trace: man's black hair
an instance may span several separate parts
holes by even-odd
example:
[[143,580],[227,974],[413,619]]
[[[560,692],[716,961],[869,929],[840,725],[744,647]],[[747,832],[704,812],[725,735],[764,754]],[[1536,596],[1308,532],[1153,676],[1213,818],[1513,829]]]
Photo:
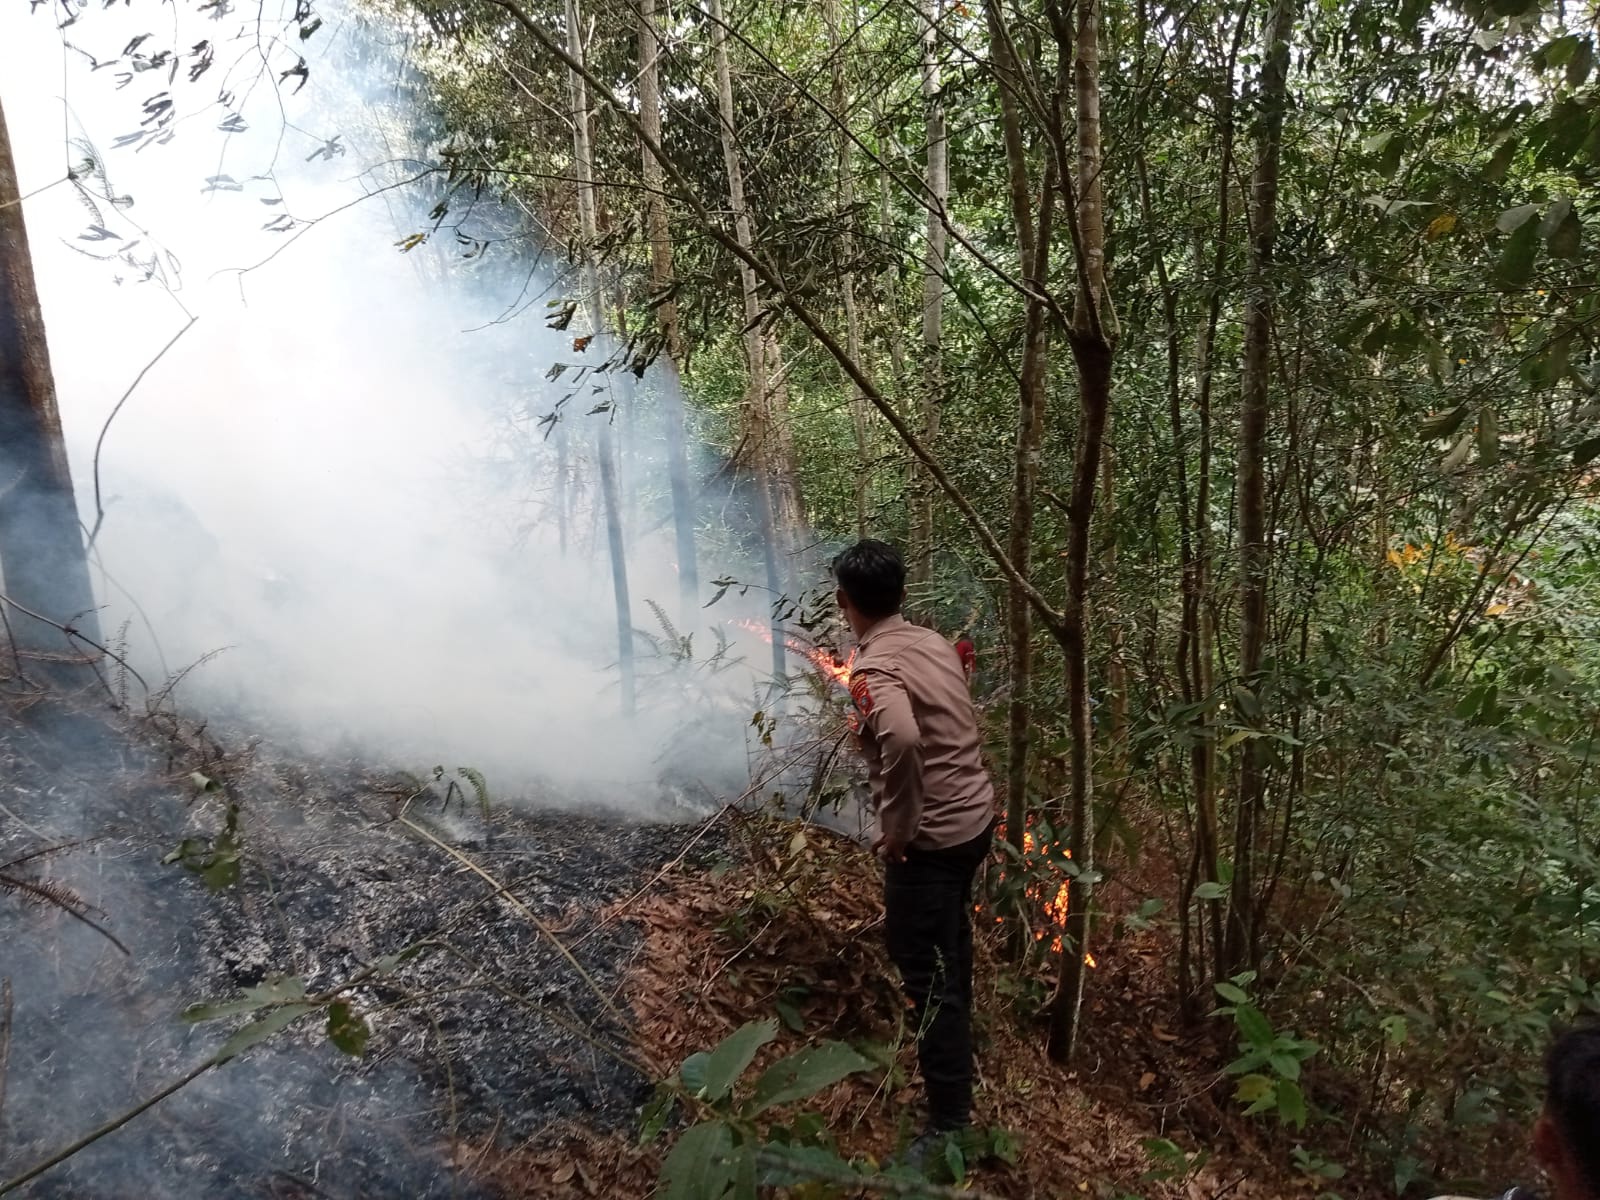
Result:
[[833,575],[854,606],[865,616],[875,619],[886,617],[899,612],[905,588],[906,568],[899,552],[893,545],[874,539],[862,539],[837,555],[832,564]]
[[1565,1030],[1552,1045],[1546,1059],[1547,1090],[1546,1107],[1589,1195],[1600,1198],[1600,1021],[1589,1020]]

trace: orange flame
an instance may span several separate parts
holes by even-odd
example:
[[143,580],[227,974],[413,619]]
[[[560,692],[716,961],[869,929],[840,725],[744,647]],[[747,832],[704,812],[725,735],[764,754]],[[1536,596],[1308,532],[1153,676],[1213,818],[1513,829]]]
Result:
[[[855,653],[854,649],[844,662],[840,663],[833,654],[819,647],[805,645],[791,637],[785,637],[785,646],[790,652],[806,659],[826,678],[830,679],[840,687],[848,689]],[[770,627],[753,620],[739,618],[728,623],[757,635],[769,644],[773,641]]]
[[[1060,953],[1064,950],[1061,932],[1067,925],[1069,909],[1070,884],[1063,880],[1057,886],[1053,896],[1047,896],[1047,885],[1031,884],[1025,890],[1026,897],[1040,903],[1046,917],[1057,932],[1042,929],[1035,931],[1035,940],[1042,942],[1048,934],[1051,938],[1050,948],[1053,953]],[[1033,859],[1040,853],[1040,844],[1031,830],[1025,830],[1022,839],[1022,855],[1030,868],[1037,866]],[[1063,848],[1059,841],[1051,844],[1050,848],[1068,858],[1072,857],[1070,849]],[[1083,961],[1093,969],[1098,965],[1093,955],[1086,953]],[[1004,837],[1003,822],[997,836]],[[996,923],[1003,923],[1003,917],[996,916]]]

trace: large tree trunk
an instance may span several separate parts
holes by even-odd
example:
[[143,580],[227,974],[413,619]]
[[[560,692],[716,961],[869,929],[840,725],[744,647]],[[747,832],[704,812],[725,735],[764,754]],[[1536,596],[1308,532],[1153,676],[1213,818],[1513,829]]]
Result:
[[[936,451],[943,394],[942,319],[945,287],[947,232],[944,223],[949,184],[947,131],[943,99],[937,24],[941,0],[921,0],[921,79],[927,148],[925,184],[928,202],[923,279],[921,335],[922,347],[920,412],[923,444],[931,453]],[[932,575],[934,528],[934,488],[925,471],[914,465],[910,482],[910,559],[908,572],[911,583],[926,584]]]
[[[667,448],[667,463],[674,524],[680,601],[679,620],[686,630],[699,609],[694,496],[690,478],[681,376],[684,359],[684,347],[674,291],[673,247],[663,189],[663,172],[649,149],[641,146],[646,227],[651,253],[651,284],[653,296],[661,300],[655,310],[665,343],[666,358],[659,368],[662,418]],[[659,65],[660,47],[654,23],[658,0],[639,0],[639,84],[640,120],[647,137],[659,145],[661,138]]]
[[[1274,281],[1272,276],[1280,154],[1291,36],[1297,9],[1295,0],[1276,0],[1270,14],[1266,36],[1267,53],[1260,80],[1257,161],[1252,180],[1248,283],[1246,291],[1239,450],[1236,488],[1240,545],[1239,602],[1240,616],[1239,677],[1242,688],[1260,697],[1260,671],[1267,637],[1267,602],[1271,560],[1266,523],[1265,452],[1270,409],[1270,352]],[[1228,975],[1254,962],[1260,940],[1255,905],[1254,859],[1260,819],[1265,805],[1266,765],[1262,740],[1256,737],[1243,742],[1234,834],[1234,866],[1221,972]],[[1240,719],[1259,720],[1262,715],[1244,712]]]
[[[569,73],[574,137],[574,152],[580,224],[583,284],[594,343],[592,350],[604,360],[613,352],[594,249],[597,233],[596,208],[586,83],[579,71]],[[630,596],[611,421],[613,413],[603,413],[597,440],[600,480],[614,592],[622,711],[630,716],[637,706]],[[578,0],[565,0],[568,52],[576,62],[584,62]]]
[[[1047,1054],[1058,1063],[1069,1059],[1076,1048],[1087,963],[1094,876],[1094,823],[1087,600],[1090,536],[1105,431],[1109,417],[1112,370],[1117,331],[1106,278],[1104,217],[1101,178],[1099,0],[1076,0],[1076,33],[1071,39],[1077,124],[1076,213],[1079,266],[1079,292],[1068,332],[1077,370],[1079,393],[1079,421],[1069,506],[1069,533],[1065,565],[1067,593],[1057,637],[1066,658],[1071,755],[1069,794],[1070,850],[1076,868],[1069,886],[1069,908],[1061,973],[1051,1006]],[[1066,20],[1054,0],[1048,0],[1058,46],[1067,44]]]
[[[744,342],[749,376],[744,406],[746,440],[751,449],[757,510],[768,587],[771,594],[771,637],[774,682],[781,681],[786,672],[785,636],[778,603],[783,590],[778,533],[774,513],[774,492],[770,467],[774,450],[768,378],[768,360],[756,274],[750,264],[741,258],[740,275],[745,314]],[[753,232],[744,197],[743,171],[738,143],[726,30],[721,0],[710,0],[722,144],[737,245],[748,255],[753,256]]]
[[[1007,164],[1008,194],[1016,236],[1020,277],[1041,295],[1046,286],[1055,179],[1047,176],[1036,233],[1028,168],[1015,89],[1022,87],[1020,68],[997,0],[985,0],[991,47],[991,65],[999,90],[1002,132]],[[1013,486],[1007,554],[1024,576],[1031,571],[1031,546],[1045,416],[1049,337],[1048,313],[1041,298],[1025,300],[1023,357],[1019,380]],[[1008,587],[1007,636],[1010,663],[1009,678],[1006,816],[1007,839],[1020,851],[1026,826],[1030,751],[1033,615],[1027,596],[1015,582]]]
[[42,316],[31,261],[18,182],[4,117],[0,110],[0,583],[13,603],[46,619],[36,620],[9,606],[5,615],[21,648],[62,650],[62,634],[45,622],[74,627],[92,640],[99,637],[94,597],[62,433]]
[[[855,361],[861,360],[861,333],[853,265],[855,257],[855,202],[850,139],[847,131],[848,113],[844,58],[837,0],[825,0],[824,11],[828,29],[832,72],[831,104],[840,126],[836,140],[837,176],[837,206],[842,227],[840,233],[840,257],[845,265],[840,278],[841,297],[846,321],[846,352]],[[849,390],[850,415],[856,450],[853,491],[854,515],[857,537],[865,537],[868,531],[868,489],[870,454],[870,412],[867,400],[859,388],[847,376],[845,382]]]

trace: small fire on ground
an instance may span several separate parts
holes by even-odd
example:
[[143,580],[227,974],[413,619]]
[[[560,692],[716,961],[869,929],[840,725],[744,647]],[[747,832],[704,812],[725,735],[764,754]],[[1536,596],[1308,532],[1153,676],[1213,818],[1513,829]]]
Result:
[[[1029,883],[1025,889],[1025,897],[1041,904],[1044,915],[1053,928],[1034,930],[1034,940],[1042,942],[1049,935],[1051,953],[1063,953],[1063,936],[1068,920],[1070,888],[1069,882],[1063,879],[1057,882],[1052,896],[1049,883]],[[1023,832],[1022,855],[1028,877],[1044,873],[1049,867],[1048,853],[1056,853],[1071,859],[1071,851],[1056,840],[1043,849],[1031,829]],[[1084,963],[1093,969],[1098,965],[1093,955],[1085,952]],[[996,838],[1004,839],[1005,829],[1003,820],[996,832]],[[976,904],[973,911],[981,914],[984,905]],[[1005,917],[996,914],[995,923],[1004,923]],[[1004,880],[1006,871],[1002,868],[1000,878]]]

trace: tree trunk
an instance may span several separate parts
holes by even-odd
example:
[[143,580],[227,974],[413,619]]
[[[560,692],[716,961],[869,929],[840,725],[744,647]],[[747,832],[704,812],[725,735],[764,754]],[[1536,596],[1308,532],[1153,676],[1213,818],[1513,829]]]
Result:
[[[1069,794],[1071,854],[1075,869],[1069,885],[1069,906],[1061,973],[1051,1005],[1047,1052],[1054,1061],[1067,1062],[1076,1048],[1086,971],[1094,877],[1093,737],[1089,688],[1087,589],[1090,538],[1105,430],[1109,419],[1113,361],[1117,332],[1105,271],[1105,235],[1101,174],[1098,0],[1076,0],[1076,35],[1071,39],[1077,124],[1076,211],[1079,275],[1077,299],[1068,332],[1077,370],[1080,412],[1069,507],[1069,533],[1065,565],[1067,593],[1057,637],[1066,658],[1071,755]],[[1047,0],[1059,47],[1067,42],[1066,22],[1054,0]]]
[[[921,36],[921,80],[927,147],[925,186],[929,203],[926,221],[921,333],[922,347],[920,411],[923,443],[931,453],[936,450],[943,393],[942,342],[942,316],[945,286],[947,232],[943,223],[948,191],[948,142],[943,100],[937,25],[940,0],[920,0]],[[912,584],[925,584],[932,578],[934,490],[924,471],[914,465],[910,481],[910,560],[907,571]]]
[[[1252,185],[1248,280],[1244,317],[1240,431],[1236,488],[1240,545],[1239,601],[1240,629],[1238,674],[1241,687],[1259,699],[1261,692],[1259,675],[1267,636],[1267,601],[1271,560],[1266,523],[1265,453],[1270,407],[1270,344],[1273,315],[1273,266],[1279,167],[1291,35],[1297,9],[1295,0],[1274,0],[1266,36],[1267,53],[1261,74],[1257,156]],[[1261,738],[1243,742],[1234,834],[1234,869],[1221,973],[1230,974],[1255,961],[1260,938],[1255,913],[1254,858],[1260,819],[1265,805],[1266,765]],[[1241,712],[1240,719],[1259,723],[1265,714]]]
[[[1031,205],[1032,197],[1015,88],[1020,87],[1020,70],[997,0],[985,0],[991,47],[991,65],[999,90],[1002,134],[1006,153],[1009,202],[1015,227],[1020,277],[1042,292],[1047,272],[1055,179],[1047,174],[1036,235]],[[1016,438],[1008,552],[1019,573],[1030,573],[1033,523],[1045,417],[1049,337],[1048,313],[1041,299],[1027,299],[1024,305],[1023,361],[1019,377]],[[1028,813],[1027,789],[1030,751],[1033,614],[1026,596],[1014,582],[1008,588],[1007,635],[1010,664],[1009,677],[1006,818],[1007,838],[1020,852]]]
[[[665,297],[654,309],[665,343],[666,358],[659,368],[661,410],[667,450],[667,463],[674,524],[679,590],[679,622],[686,630],[697,613],[699,600],[694,493],[690,478],[681,376],[685,349],[673,290],[675,286],[671,233],[664,195],[662,169],[648,149],[641,146],[646,227],[651,253],[651,286],[654,299]],[[639,0],[640,120],[647,136],[659,146],[661,138],[659,64],[660,48],[655,28],[656,0]]]
[[[613,353],[594,249],[597,233],[596,210],[586,84],[580,72],[572,71],[569,76],[574,136],[574,153],[580,224],[583,284],[594,344],[591,349],[604,360]],[[630,716],[637,706],[630,597],[611,422],[613,413],[603,413],[597,441],[601,490],[614,591],[622,712]],[[570,56],[579,63],[584,61],[578,0],[566,0],[567,45]]]
[[[751,448],[757,512],[763,547],[764,566],[772,602],[770,627],[774,682],[781,681],[786,673],[785,635],[778,604],[783,590],[770,464],[774,453],[764,327],[756,276],[752,266],[741,258],[740,273],[745,315],[744,343],[749,376],[744,406],[747,441]],[[735,240],[745,254],[753,257],[753,232],[744,197],[743,172],[739,151],[722,0],[710,0],[722,146],[735,228]]]
[[[1183,563],[1183,609],[1180,653],[1186,651],[1197,700],[1209,700],[1213,691],[1214,630],[1209,611],[1212,433],[1211,406],[1217,333],[1220,321],[1222,292],[1231,240],[1231,206],[1235,129],[1235,67],[1249,17],[1248,7],[1239,14],[1217,103],[1221,153],[1219,157],[1217,196],[1217,231],[1209,277],[1206,315],[1197,337],[1195,357],[1198,450],[1193,520],[1193,553]],[[1204,869],[1206,882],[1220,882],[1220,826],[1215,785],[1215,739],[1204,735],[1211,718],[1204,711],[1196,718],[1200,727],[1191,750],[1191,777],[1197,824],[1196,869]],[[1210,934],[1211,960],[1219,978],[1223,978],[1222,906],[1208,901],[1203,907],[1203,929]],[[1200,1012],[1210,991],[1193,979],[1179,1000],[1190,1015]],[[1194,252],[1197,275],[1205,278],[1204,248],[1197,232]],[[1186,888],[1185,911],[1193,889]]]
[[[4,117],[0,110],[0,584],[13,603],[98,641],[99,631],[83,536],[76,508],[24,220],[21,198]],[[62,649],[61,632],[12,608],[5,614],[20,649]]]
[[[838,0],[825,0],[824,11],[828,29],[832,72],[831,104],[841,126],[836,139],[837,177],[837,206],[841,226],[839,255],[844,265],[840,280],[841,296],[846,322],[846,352],[854,361],[861,359],[861,334],[855,287],[854,187],[850,139],[844,127],[848,119],[846,82],[838,6]],[[846,376],[845,382],[849,390],[850,413],[856,451],[853,490],[855,528],[858,537],[865,537],[868,531],[869,508],[868,489],[870,454],[870,412],[867,400],[859,388]]]

